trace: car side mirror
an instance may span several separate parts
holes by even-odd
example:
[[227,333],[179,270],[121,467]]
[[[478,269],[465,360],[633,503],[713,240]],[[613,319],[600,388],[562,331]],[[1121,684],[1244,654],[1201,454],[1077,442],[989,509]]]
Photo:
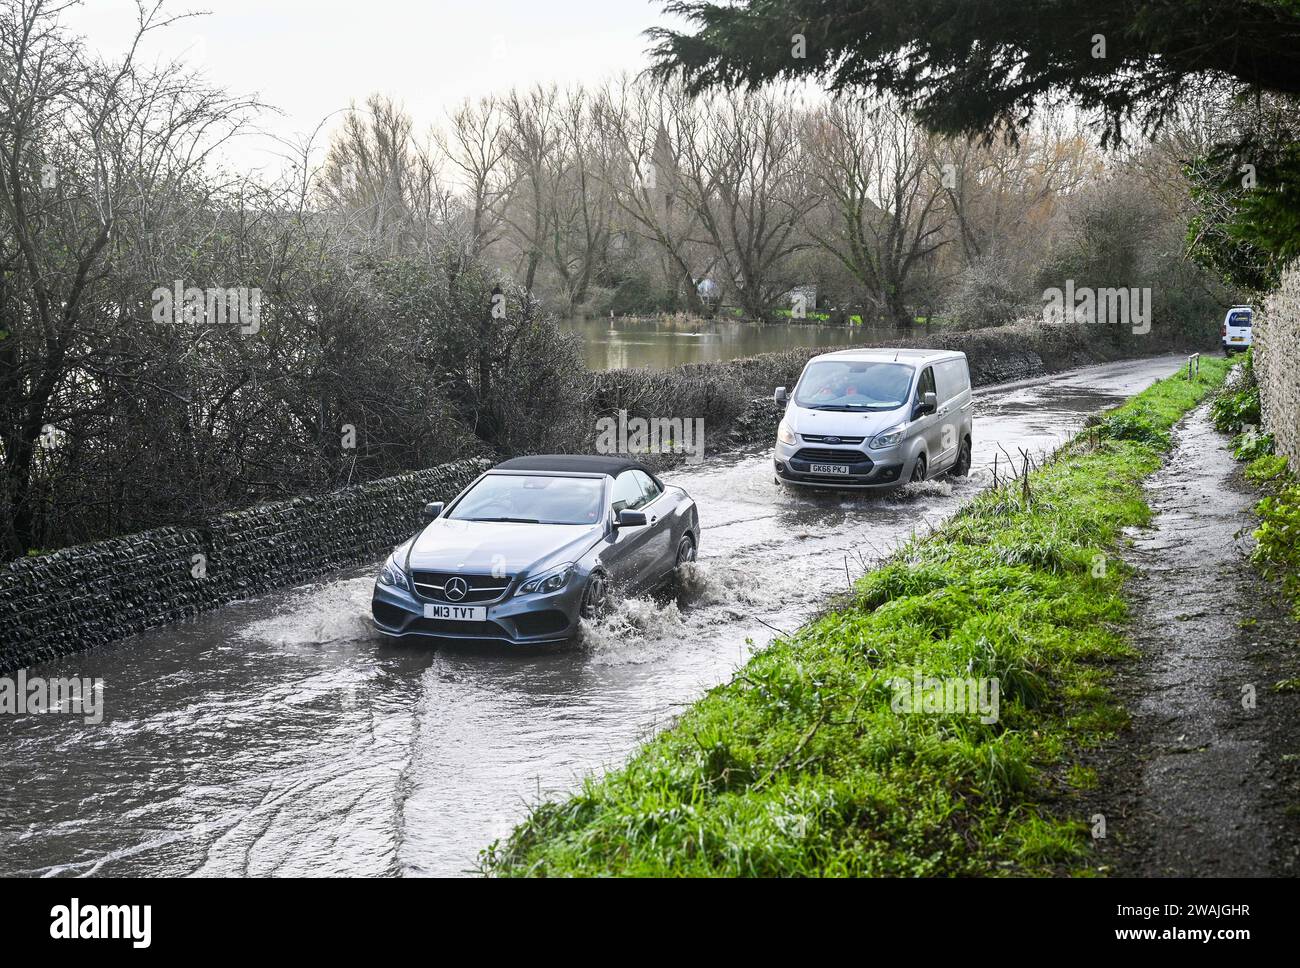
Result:
[[921,416],[935,413],[937,410],[937,396],[935,392],[929,391],[924,393],[921,400],[914,409],[914,419]]
[[426,524],[430,523],[439,517],[444,509],[444,502],[432,502],[425,505],[423,512],[423,518]]
[[774,397],[774,402],[778,405],[785,406],[788,402],[788,395],[787,388],[783,386],[775,388]]
[[630,527],[641,527],[647,524],[647,515],[642,511],[623,509],[618,514],[615,526],[617,528]]

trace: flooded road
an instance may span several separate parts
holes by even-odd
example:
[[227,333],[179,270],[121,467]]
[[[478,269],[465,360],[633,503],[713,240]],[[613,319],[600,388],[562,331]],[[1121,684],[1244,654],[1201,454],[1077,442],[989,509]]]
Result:
[[570,790],[585,773],[621,763],[635,743],[731,672],[779,629],[792,630],[869,564],[927,525],[941,522],[982,486],[999,445],[1043,453],[1078,428],[1084,416],[1116,402],[1177,369],[1179,357],[1100,366],[1018,386],[977,391],[975,471],[968,480],[930,482],[891,496],[836,496],[783,491],[773,484],[770,450],[732,455],[664,475],[696,497],[705,532],[684,602],[622,601],[577,647],[540,654],[478,651],[389,643],[370,631],[368,611],[374,566],[214,612],[190,622],[29,669],[28,675],[103,678],[105,716],[98,726],[64,715],[0,716],[0,875],[445,875],[473,871],[479,849],[508,832],[536,797]]

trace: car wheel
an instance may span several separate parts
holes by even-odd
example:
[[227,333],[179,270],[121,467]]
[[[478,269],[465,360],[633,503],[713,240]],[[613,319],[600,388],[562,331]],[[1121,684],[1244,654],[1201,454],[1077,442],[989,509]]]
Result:
[[695,542],[689,533],[684,535],[678,545],[676,557],[675,568],[679,568],[684,564],[695,561],[697,554]]
[[914,464],[911,476],[909,480],[910,483],[917,483],[925,480],[926,470],[926,459],[924,455],[919,455]]
[[952,468],[950,473],[954,476],[959,477],[964,477],[968,475],[971,467],[971,443],[969,438],[963,438],[957,459]]
[[588,580],[580,610],[581,618],[591,620],[598,618],[606,608],[608,599],[608,583],[604,573],[597,571],[592,574]]

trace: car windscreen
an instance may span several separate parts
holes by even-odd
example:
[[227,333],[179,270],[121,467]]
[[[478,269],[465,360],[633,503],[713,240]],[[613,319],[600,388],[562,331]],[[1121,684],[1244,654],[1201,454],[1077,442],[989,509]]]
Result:
[[459,502],[447,517],[454,520],[575,525],[591,525],[602,519],[604,482],[603,478],[581,478],[538,475],[491,474],[481,479]]
[[1247,309],[1242,311],[1236,311],[1232,313],[1229,321],[1229,325],[1237,327],[1250,327],[1252,324],[1252,313]]
[[798,406],[812,409],[885,411],[899,408],[907,401],[914,368],[906,363],[828,360],[811,363],[806,369],[796,391],[795,402]]

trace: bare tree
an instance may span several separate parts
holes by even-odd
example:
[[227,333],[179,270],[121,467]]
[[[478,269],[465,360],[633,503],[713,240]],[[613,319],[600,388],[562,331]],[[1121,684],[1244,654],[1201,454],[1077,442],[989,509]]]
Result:
[[462,225],[459,208],[463,203],[446,182],[434,141],[418,142],[413,135],[414,121],[401,106],[381,94],[371,94],[361,109],[354,104],[345,116],[341,129],[332,136],[325,160],[315,179],[321,207],[343,218],[353,236],[385,241],[388,254],[411,252],[451,243],[471,246],[472,225]]
[[520,255],[524,290],[531,294],[535,288],[537,274],[547,246],[553,208],[550,201],[553,175],[561,140],[557,91],[554,86],[547,88],[537,86],[525,92],[511,91],[503,106],[509,121],[507,144],[515,187],[506,217]]
[[597,123],[587,93],[580,88],[566,93],[559,106],[558,117],[560,135],[559,150],[552,154],[547,183],[549,187],[549,225],[547,255],[560,280],[564,315],[572,315],[585,300],[588,290],[607,257],[613,224],[614,203],[610,177],[614,156],[607,126]]
[[[146,237],[157,247],[167,236],[160,224],[192,201],[192,176],[202,168],[209,153],[238,129],[252,103],[215,92],[173,64],[147,71],[135,59],[145,35],[174,21],[160,14],[160,3],[139,3],[137,28],[126,53],[114,63],[97,59],[58,26],[58,14],[68,5],[32,0],[0,7],[0,247],[0,294],[6,330],[0,335],[0,439],[3,445],[3,500],[7,506],[5,543],[11,552],[25,552],[35,537],[30,487],[37,463],[52,460],[58,449],[86,445],[63,440],[59,426],[81,408],[100,408],[89,374],[118,372],[119,327],[138,313],[148,291],[128,275],[135,256],[128,239]],[[160,229],[156,235],[140,229],[151,224]]]
[[836,101],[810,116],[807,136],[817,181],[827,203],[826,223],[810,230],[818,245],[840,262],[860,287],[864,298],[881,315],[901,326],[913,322],[908,301],[924,273],[927,260],[947,241],[944,232],[949,216],[943,202],[940,172],[935,167],[934,140],[894,108]]
[[808,244],[798,230],[805,216],[813,209],[817,199],[808,182],[798,117],[793,104],[772,94],[732,94],[700,103],[701,121],[680,144],[679,184],[684,202],[691,208],[727,276],[724,281],[748,316],[760,320],[770,313],[778,297],[794,282],[786,273],[789,257]]
[[[1049,229],[1063,200],[1089,176],[1099,173],[1100,165],[1083,131],[1060,116],[1049,115],[1021,135],[1017,144],[980,138],[956,139],[943,143],[940,160],[945,197],[955,221],[966,260],[972,262],[994,251],[1004,256],[1012,247],[1041,248],[1043,232]],[[1023,259],[1016,257],[1011,261],[1023,265]]]
[[681,200],[681,146],[698,138],[700,116],[681,88],[668,88],[630,80],[625,76],[605,88],[599,100],[599,122],[606,127],[618,158],[609,171],[614,202],[633,229],[656,246],[668,266],[667,274],[672,287],[685,298],[688,309],[697,316],[707,312],[696,286],[716,262],[700,239],[701,225],[698,211]]
[[490,247],[500,240],[506,229],[506,216],[512,193],[520,177],[520,170],[512,165],[507,112],[497,98],[487,97],[476,102],[467,100],[449,116],[449,129],[438,132],[437,139],[443,156],[455,171],[461,190],[457,203],[461,236],[465,241],[466,260],[478,259]]

